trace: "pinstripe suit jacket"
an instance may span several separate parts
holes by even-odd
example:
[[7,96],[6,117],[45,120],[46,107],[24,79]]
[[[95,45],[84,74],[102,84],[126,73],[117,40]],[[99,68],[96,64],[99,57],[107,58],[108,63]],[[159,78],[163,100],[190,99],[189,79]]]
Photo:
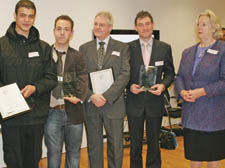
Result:
[[[124,90],[129,80],[130,76],[130,66],[129,62],[130,56],[128,46],[127,44],[117,41],[111,38],[110,39],[107,48],[103,63],[103,69],[113,68],[114,82],[110,88],[103,93],[103,96],[106,98],[107,102],[103,107],[99,108],[95,107],[93,104],[86,101],[86,115],[94,115],[93,111],[103,110],[107,115],[110,119],[122,119],[125,115]],[[86,61],[88,73],[93,72],[97,70],[97,47],[96,40],[95,40],[88,42],[80,47],[80,52],[84,54]],[[89,88],[87,100],[89,100],[89,98],[93,93],[92,89],[91,88],[90,79],[89,82]],[[113,53],[117,53],[117,55],[115,54]]]

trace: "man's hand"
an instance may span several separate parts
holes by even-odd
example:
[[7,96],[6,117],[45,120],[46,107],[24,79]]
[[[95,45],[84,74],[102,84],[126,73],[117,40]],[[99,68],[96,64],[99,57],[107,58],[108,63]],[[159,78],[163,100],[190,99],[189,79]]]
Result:
[[139,93],[144,91],[144,89],[138,85],[136,84],[132,84],[130,87],[130,91],[134,94],[139,94]]
[[21,91],[22,95],[23,93],[24,98],[27,98],[36,91],[36,87],[33,85],[26,85]]
[[165,85],[163,84],[155,84],[157,85],[153,85],[149,91],[148,89],[149,92],[153,94],[158,96],[162,94],[162,93],[165,89]]
[[64,100],[66,100],[74,104],[76,104],[81,101],[80,99],[74,96],[70,97],[64,97]]
[[97,107],[101,107],[104,106],[107,101],[103,96],[104,95],[98,94],[93,94],[90,98],[91,102]]

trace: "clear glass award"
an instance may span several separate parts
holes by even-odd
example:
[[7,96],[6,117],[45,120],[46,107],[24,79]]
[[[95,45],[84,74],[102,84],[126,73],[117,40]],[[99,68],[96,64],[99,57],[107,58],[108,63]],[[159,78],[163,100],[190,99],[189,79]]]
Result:
[[76,76],[75,72],[64,72],[63,79],[63,97],[71,97],[75,96],[76,80]]
[[139,79],[139,83],[140,87],[144,89],[145,90],[151,90],[151,87],[156,84],[157,68],[158,67],[153,66],[149,66],[141,65],[140,68]]

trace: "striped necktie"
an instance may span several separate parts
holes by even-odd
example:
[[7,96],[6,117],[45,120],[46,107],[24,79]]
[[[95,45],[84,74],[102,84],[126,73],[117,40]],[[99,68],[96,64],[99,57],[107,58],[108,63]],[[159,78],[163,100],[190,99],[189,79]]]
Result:
[[98,63],[97,67],[98,65],[97,69],[100,70],[102,69],[104,57],[105,51],[104,50],[104,46],[105,42],[101,42],[103,41],[99,42],[99,48],[97,52],[98,54]]

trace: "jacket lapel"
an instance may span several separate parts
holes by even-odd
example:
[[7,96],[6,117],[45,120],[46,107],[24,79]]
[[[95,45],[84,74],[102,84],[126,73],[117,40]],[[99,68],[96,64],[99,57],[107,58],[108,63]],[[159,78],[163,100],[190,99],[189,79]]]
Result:
[[[207,63],[211,62],[213,61],[211,59],[215,58],[208,52],[208,49],[207,49],[204,56],[203,57],[198,64],[196,68],[194,76],[200,72],[205,68],[205,64],[209,64]],[[217,46],[217,42],[219,41],[216,41],[212,47],[209,49],[217,50],[218,52]],[[196,45],[195,52],[196,54],[197,48],[197,47]]]
[[93,60],[94,61],[90,60],[90,61],[95,63],[97,68],[97,61],[98,57],[97,48],[97,40],[95,40],[97,39],[93,40],[91,45],[90,46],[90,51],[93,53],[90,53],[91,57]]
[[72,61],[70,51],[71,53],[71,48],[69,47],[67,51],[66,56],[64,67],[64,72],[69,72],[69,68],[70,66],[73,62]]
[[[193,50],[191,50],[191,51],[188,57],[189,57],[188,61],[190,66],[188,74],[192,76],[192,72],[194,67],[195,57],[197,50],[197,48],[198,44],[194,46]],[[197,70],[198,66],[197,64],[196,70]],[[200,63],[202,60],[199,62]],[[196,71],[194,72],[196,73]]]
[[139,65],[143,65],[144,63],[143,56],[142,55],[142,51],[139,39],[137,41],[136,39],[134,46],[132,47],[136,48],[133,50],[137,53],[133,54],[130,54],[136,57],[136,61],[137,60]]
[[112,53],[112,51],[114,47],[112,46],[114,46],[114,42],[112,38],[110,36],[109,42],[107,47],[105,57],[104,55],[103,67],[105,65],[108,60],[109,60]]
[[154,38],[153,41],[152,48],[150,62],[150,66],[155,66],[155,62],[157,57],[157,53],[159,50],[158,43]]

